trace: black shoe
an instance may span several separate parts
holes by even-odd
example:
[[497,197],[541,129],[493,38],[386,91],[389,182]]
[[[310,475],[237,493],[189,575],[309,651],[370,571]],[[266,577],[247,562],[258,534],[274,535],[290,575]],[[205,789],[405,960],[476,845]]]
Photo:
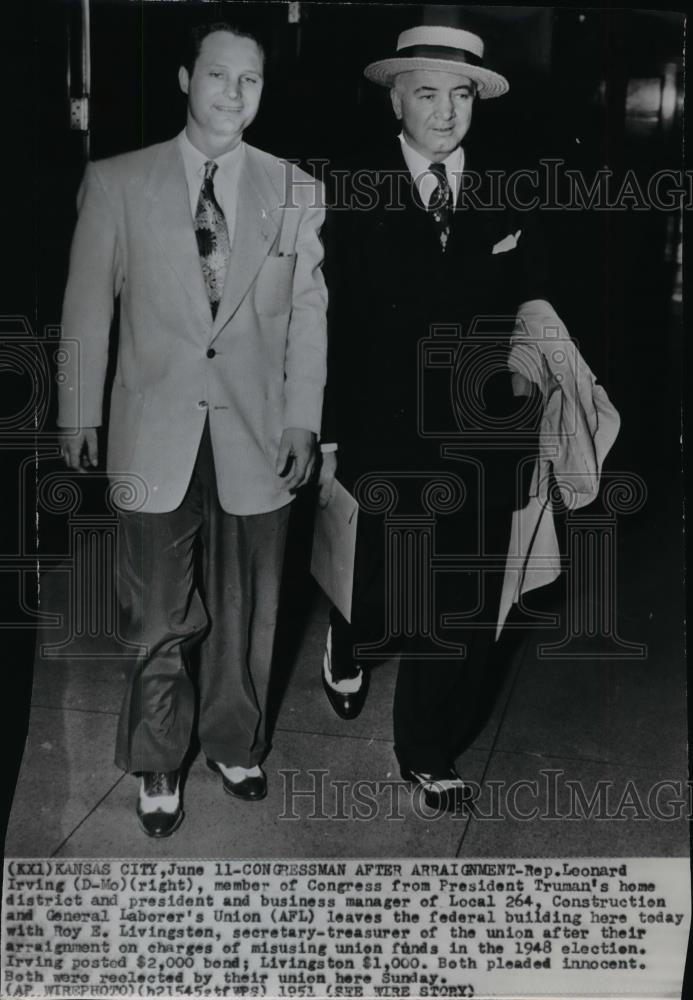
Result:
[[473,798],[473,789],[463,781],[452,767],[446,768],[444,772],[435,774],[414,770],[401,765],[400,771],[403,779],[412,783],[422,790],[426,804],[432,809],[439,811],[458,812],[469,806]]
[[137,814],[141,827],[148,836],[158,838],[168,837],[176,830],[182,821],[183,815],[180,798],[179,772],[177,770],[168,772],[142,772],[141,783],[137,806]]
[[329,702],[336,714],[341,718],[347,720],[356,718],[360,713],[364,705],[368,689],[368,673],[359,667],[361,683],[357,691],[352,693],[343,693],[336,690],[327,680],[326,673],[332,676],[332,628],[330,627],[327,634],[323,665],[321,676],[323,687]]
[[221,775],[223,787],[225,792],[241,799],[255,801],[263,799],[267,792],[267,783],[265,774],[261,771],[259,776],[248,776],[237,782],[232,781],[222,770],[219,764],[207,757],[207,765],[210,770]]

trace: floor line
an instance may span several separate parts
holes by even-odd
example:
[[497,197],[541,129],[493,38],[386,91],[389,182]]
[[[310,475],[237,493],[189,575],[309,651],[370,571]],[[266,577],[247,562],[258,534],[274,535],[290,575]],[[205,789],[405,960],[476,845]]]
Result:
[[113,784],[108,790],[94,805],[87,813],[62,841],[58,845],[49,857],[56,857],[58,853],[79,829],[93,814],[113,791],[120,782],[125,778],[126,774],[124,772]]

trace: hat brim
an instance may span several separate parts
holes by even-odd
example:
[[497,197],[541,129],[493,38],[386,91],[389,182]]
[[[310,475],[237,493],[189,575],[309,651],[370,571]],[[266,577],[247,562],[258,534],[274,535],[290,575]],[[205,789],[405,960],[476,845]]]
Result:
[[509,83],[506,78],[488,69],[463,62],[423,57],[395,57],[370,63],[364,70],[364,76],[373,82],[385,86],[390,86],[396,76],[400,73],[413,70],[430,70],[454,73],[468,77],[477,84],[477,93],[480,99],[488,99],[501,96],[509,90]]

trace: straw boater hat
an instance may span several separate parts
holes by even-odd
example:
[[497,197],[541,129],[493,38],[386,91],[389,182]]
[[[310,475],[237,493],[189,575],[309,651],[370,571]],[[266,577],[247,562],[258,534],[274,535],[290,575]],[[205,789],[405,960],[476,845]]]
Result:
[[399,36],[395,56],[369,64],[364,71],[366,77],[373,82],[387,86],[391,86],[397,74],[410,70],[435,70],[456,73],[467,77],[476,83],[478,96],[482,99],[495,98],[509,91],[509,83],[504,77],[483,66],[484,43],[480,37],[468,31],[453,27],[424,25],[403,31]]

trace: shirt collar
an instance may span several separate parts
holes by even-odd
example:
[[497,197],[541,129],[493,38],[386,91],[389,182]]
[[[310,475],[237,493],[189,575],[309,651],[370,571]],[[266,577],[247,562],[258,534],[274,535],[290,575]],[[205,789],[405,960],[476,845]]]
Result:
[[187,172],[199,176],[201,181],[204,174],[204,167],[206,162],[211,159],[218,165],[219,171],[224,173],[236,167],[241,161],[244,155],[245,143],[242,141],[232,149],[217,157],[209,158],[190,142],[185,127],[178,136],[180,149]]
[[[399,135],[403,155],[408,168],[413,178],[417,179],[422,174],[429,171],[431,160],[427,159],[410,145],[401,131]],[[464,169],[464,149],[459,145],[443,161],[449,181],[459,176]]]

